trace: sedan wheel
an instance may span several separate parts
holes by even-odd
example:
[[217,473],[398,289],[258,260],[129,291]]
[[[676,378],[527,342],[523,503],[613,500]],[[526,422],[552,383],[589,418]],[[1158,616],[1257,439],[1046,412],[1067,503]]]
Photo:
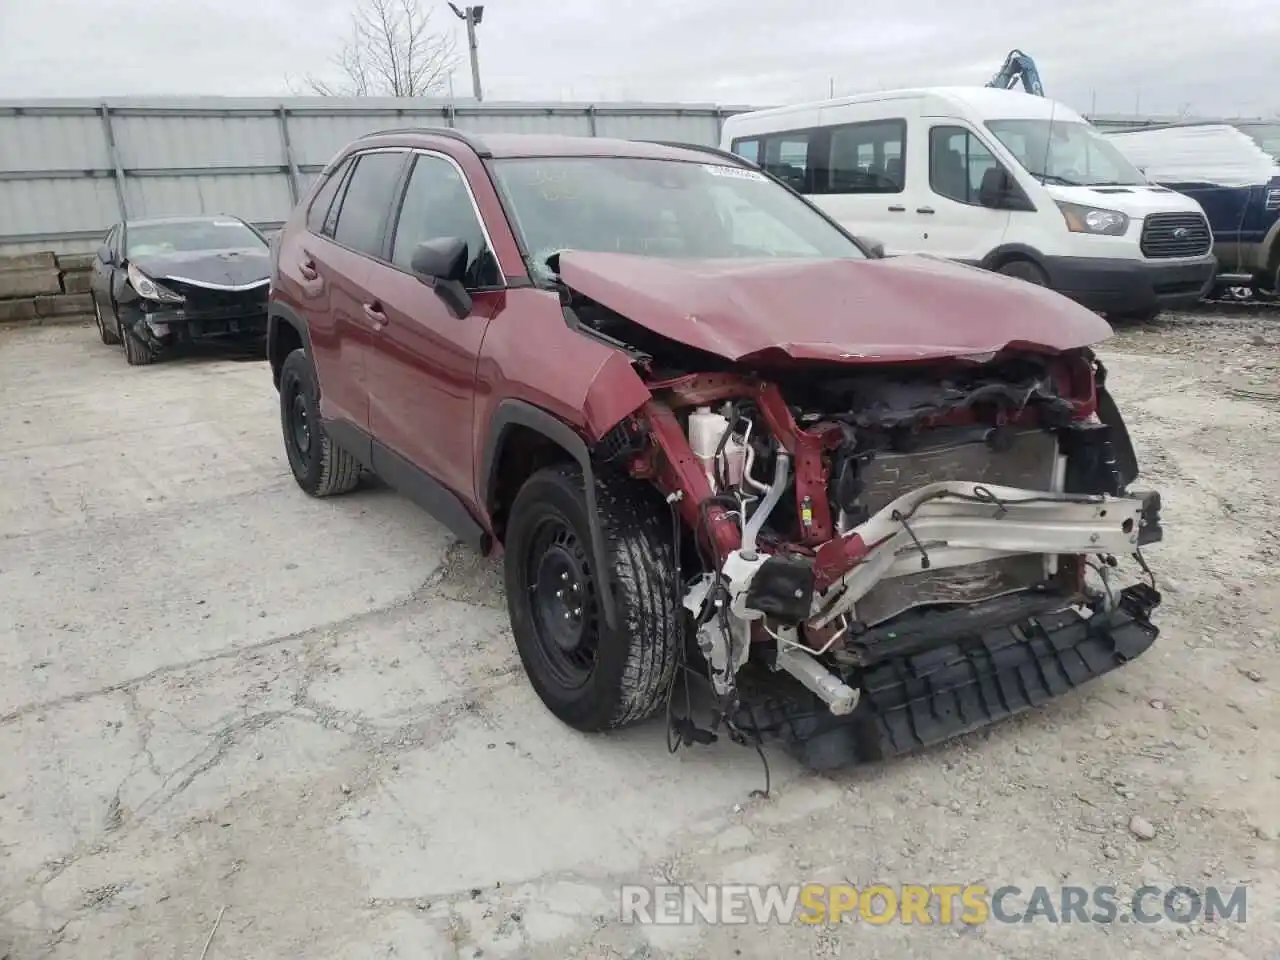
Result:
[[101,342],[108,345],[119,345],[121,342],[120,338],[111,330],[107,326],[105,322],[100,304],[95,294],[91,294],[91,298],[94,312],[96,325],[98,330]]

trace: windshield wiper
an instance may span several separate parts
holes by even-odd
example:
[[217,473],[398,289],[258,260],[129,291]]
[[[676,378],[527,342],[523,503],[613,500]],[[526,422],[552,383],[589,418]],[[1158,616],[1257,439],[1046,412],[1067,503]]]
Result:
[[1051,182],[1058,185],[1069,186],[1081,186],[1082,184],[1076,182],[1059,176],[1041,173],[1039,177],[1042,183],[1047,183]]

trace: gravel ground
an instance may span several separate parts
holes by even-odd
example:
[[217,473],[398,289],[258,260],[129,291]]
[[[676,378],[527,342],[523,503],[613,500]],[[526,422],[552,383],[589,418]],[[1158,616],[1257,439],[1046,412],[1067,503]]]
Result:
[[[293,485],[280,449],[275,399],[264,364],[209,360],[131,369],[88,328],[0,331],[0,959],[199,957],[209,938],[207,958],[423,958],[910,957],[1077,958],[1192,957],[1273,960],[1280,955],[1280,753],[1275,747],[1280,656],[1280,493],[1274,443],[1280,428],[1280,321],[1204,313],[1119,332],[1103,353],[1151,483],[1165,494],[1166,541],[1148,551],[1164,592],[1160,641],[1140,660],[1036,712],[902,762],[818,777],[771,752],[772,795],[761,799],[762,769],[754,753],[727,743],[668,756],[660,723],[608,737],[579,737],[550,718],[528,688],[509,640],[498,569],[465,551],[403,499],[375,486],[334,502],[309,501]],[[618,922],[618,886],[626,882],[805,882],[1083,886],[1248,886],[1247,922],[833,926],[634,926]]]

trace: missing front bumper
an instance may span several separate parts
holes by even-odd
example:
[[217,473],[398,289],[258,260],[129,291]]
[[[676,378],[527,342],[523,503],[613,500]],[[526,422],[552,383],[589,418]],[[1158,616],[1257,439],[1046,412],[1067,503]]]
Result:
[[751,698],[746,688],[736,726],[767,741],[780,741],[797,759],[814,769],[830,769],[890,758],[937,744],[1039,706],[1135,659],[1149,648],[1160,633],[1149,617],[1162,600],[1159,592],[1143,583],[1122,590],[1114,611],[1086,617],[1070,609],[1034,617],[1015,624],[988,629],[927,650],[883,661],[861,675],[858,707],[847,716],[835,716],[823,700],[803,689]]

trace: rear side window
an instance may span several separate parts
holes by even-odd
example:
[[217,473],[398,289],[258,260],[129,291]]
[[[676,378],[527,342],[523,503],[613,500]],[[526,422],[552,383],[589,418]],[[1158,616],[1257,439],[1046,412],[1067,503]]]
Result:
[[906,124],[904,120],[889,120],[844,125],[830,128],[829,175],[824,192],[841,194],[860,193],[898,193],[904,189]]
[[756,139],[739,139],[734,141],[733,146],[733,152],[742,157],[756,164],[760,164],[760,142]]
[[314,233],[322,233],[327,220],[329,211],[339,187],[351,163],[349,159],[338,166],[327,178],[316,194],[308,212],[307,223],[308,230]]
[[937,126],[930,129],[930,188],[938,195],[967,205],[979,205],[979,191],[986,172],[999,166],[998,162],[978,138],[965,128],[953,126]]
[[377,152],[359,156],[342,200],[333,237],[339,243],[353,250],[375,257],[382,256],[384,227],[401,173],[406,154],[401,152]]
[[457,238],[467,242],[468,266],[465,285],[471,289],[501,285],[497,262],[487,245],[481,224],[476,214],[467,185],[453,164],[440,157],[419,154],[416,158],[396,223],[392,251],[392,263],[409,271],[415,248],[423,241],[446,238]]
[[805,131],[772,136],[762,139],[761,159],[758,164],[768,172],[799,192],[806,192],[808,181],[810,133]]

